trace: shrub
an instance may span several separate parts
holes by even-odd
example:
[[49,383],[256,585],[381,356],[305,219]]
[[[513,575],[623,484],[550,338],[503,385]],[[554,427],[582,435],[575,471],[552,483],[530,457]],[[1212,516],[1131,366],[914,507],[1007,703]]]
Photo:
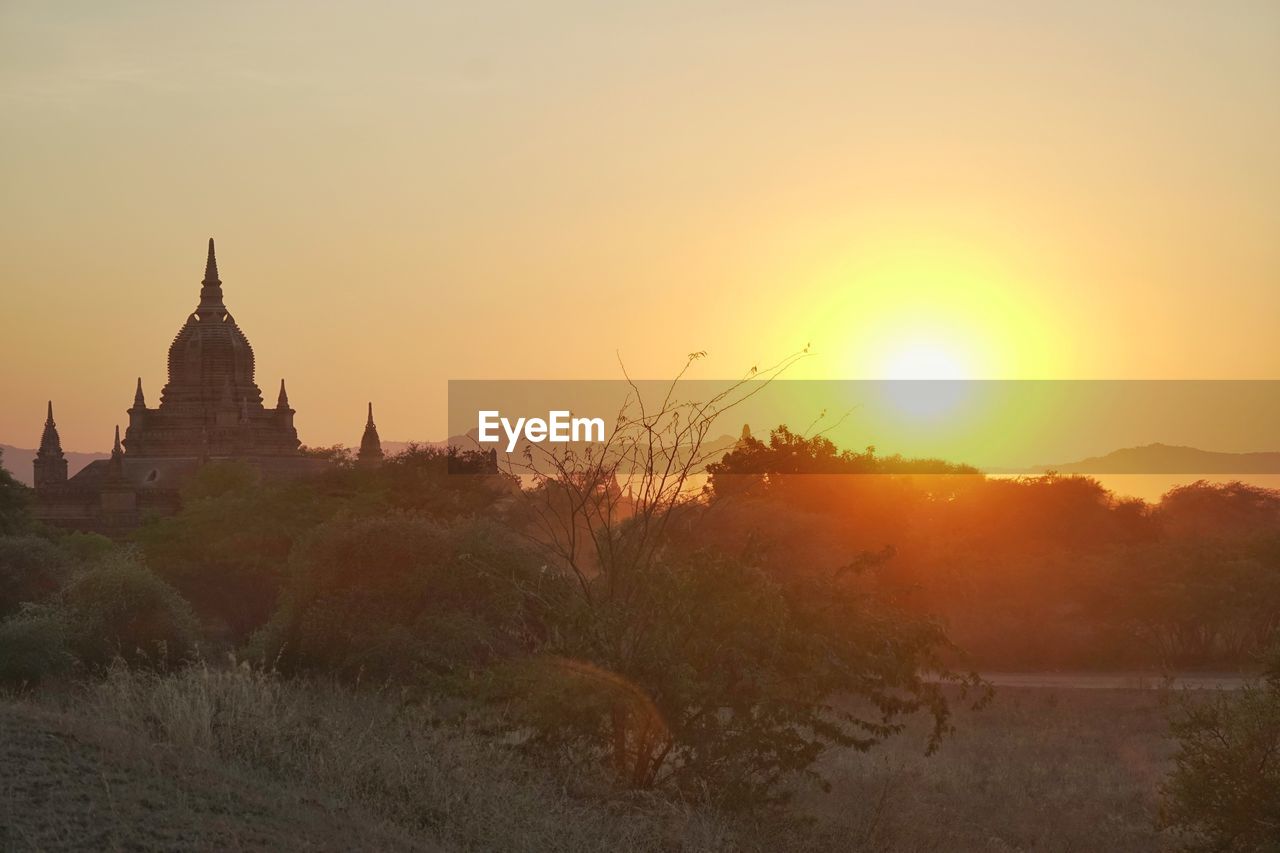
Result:
[[30,607],[0,622],[0,684],[12,686],[34,685],[45,678],[66,672],[72,662],[67,643],[67,625],[63,614],[50,607]]
[[78,658],[92,666],[103,666],[118,656],[131,664],[148,664],[162,667],[192,658],[196,650],[198,627],[189,605],[175,590],[149,571],[132,554],[125,554],[81,573],[69,583],[62,596],[69,618],[71,648]]
[[32,490],[16,480],[3,464],[3,451],[0,449],[0,535],[11,535],[29,529],[31,522],[29,511],[29,502]]
[[291,582],[279,612],[254,641],[254,655],[286,671],[330,671],[346,678],[366,677],[410,681],[464,674],[524,648],[538,621],[530,592],[540,584],[540,561],[510,534],[493,525],[479,522],[438,523],[413,516],[394,515],[375,518],[341,518],[321,526],[298,550],[293,561]]
[[142,527],[135,536],[154,572],[180,592],[202,621],[208,635],[239,645],[268,621],[277,606],[279,593],[287,578],[286,568],[295,540],[333,512],[328,502],[306,483],[259,484],[253,469],[244,464],[219,463],[205,466],[184,491],[184,505],[179,515]]
[[70,560],[67,553],[46,539],[32,535],[0,537],[0,617],[17,612],[21,603],[44,601],[57,592],[70,573]]
[[1183,701],[1171,728],[1179,743],[1174,769],[1162,790],[1162,821],[1180,832],[1187,850],[1232,853],[1236,851],[1280,851],[1280,649],[1275,650],[1267,679],[1244,687],[1238,694],[1204,701]]
[[817,776],[812,765],[831,746],[865,751],[904,729],[905,720],[919,710],[932,718],[933,729],[924,749],[932,750],[949,728],[949,710],[941,687],[921,674],[929,669],[948,677],[938,655],[949,647],[941,630],[933,623],[912,619],[886,603],[859,594],[845,576],[773,578],[749,560],[699,551],[685,556],[673,555],[636,570],[624,591],[608,599],[605,574],[593,579],[590,594],[557,611],[542,655],[507,666],[495,685],[507,689],[521,720],[536,732],[531,744],[548,747],[560,755],[607,765],[623,788],[675,788],[688,795],[707,796],[725,808],[749,808],[787,796],[782,781],[798,776]]

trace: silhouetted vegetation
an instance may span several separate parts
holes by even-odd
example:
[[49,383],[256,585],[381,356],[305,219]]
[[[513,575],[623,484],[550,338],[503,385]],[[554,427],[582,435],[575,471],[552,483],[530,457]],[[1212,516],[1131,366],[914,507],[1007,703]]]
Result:
[[24,485],[16,480],[8,470],[3,467],[3,451],[0,449],[0,536],[12,535],[27,529],[30,523],[28,508],[30,497],[30,490]]
[[1163,818],[1166,824],[1181,830],[1186,850],[1219,853],[1280,851],[1280,644],[1272,650],[1264,677],[1233,695],[1207,700],[1183,700],[1177,710],[1172,729],[1179,745],[1173,771],[1163,789]]
[[[990,693],[971,669],[1244,666],[1280,632],[1280,493],[1240,484],[1181,486],[1155,505],[1117,498],[1085,476],[989,478],[963,465],[847,451],[780,426],[766,441],[746,437],[717,460],[700,455],[713,420],[736,405],[732,389],[708,405],[673,402],[621,417],[606,453],[567,451],[500,474],[486,455],[415,446],[375,467],[352,464],[340,448],[323,451],[339,464],[312,480],[273,485],[239,462],[207,465],[186,487],[180,514],[147,522],[126,544],[31,524],[18,491],[0,549],[0,683],[23,688],[120,667],[161,672],[232,653],[274,679],[331,679],[358,692],[374,685],[437,701],[465,719],[528,767],[599,780],[610,792],[650,792],[731,811],[784,803],[806,778],[824,784],[831,751],[866,752],[909,734],[921,754],[933,751],[952,730],[957,711],[983,706]],[[1267,790],[1242,777],[1226,792],[1214,786],[1234,768],[1257,765],[1270,785],[1276,683],[1218,702],[1194,704],[1175,728],[1183,749],[1164,795],[1167,821],[1214,850],[1225,833],[1244,839],[1274,818]]]
[[1158,505],[1118,499],[1089,477],[1052,475],[1011,479],[984,477],[944,463],[877,458],[873,453],[840,453],[823,438],[804,439],[780,427],[766,444],[752,438],[712,467],[707,502],[716,509],[697,533],[704,540],[734,542],[750,539],[778,559],[813,567],[838,566],[852,550],[885,551],[894,555],[878,579],[914,611],[942,616],[952,639],[980,666],[996,668],[1246,666],[1280,630],[1280,493],[1240,483],[1218,486],[1200,482],[1172,490]]

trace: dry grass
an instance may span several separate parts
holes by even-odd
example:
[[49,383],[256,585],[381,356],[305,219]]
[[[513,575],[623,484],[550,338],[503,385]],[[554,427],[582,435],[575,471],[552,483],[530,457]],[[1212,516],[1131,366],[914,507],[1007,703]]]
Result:
[[824,770],[833,783],[830,794],[805,795],[800,804],[828,824],[845,829],[852,841],[867,849],[891,851],[1154,851],[1168,849],[1169,841],[1154,829],[1157,788],[1170,766],[1172,751],[1161,695],[1158,691],[1021,688],[1000,688],[992,705],[981,711],[961,710],[955,719],[956,731],[931,758],[923,755],[924,732],[894,740],[870,754],[838,752],[825,758]]
[[800,791],[795,806],[815,823],[806,833],[768,820],[730,820],[700,808],[648,798],[619,799],[585,780],[560,778],[464,723],[442,723],[434,708],[396,693],[354,693],[331,685],[286,683],[243,669],[194,668],[161,678],[117,671],[110,678],[64,695],[59,704],[0,703],[0,826],[0,849],[418,849],[518,851],[800,850],[939,851],[1156,851],[1168,846],[1153,828],[1155,792],[1171,756],[1159,694],[1151,691],[1002,688],[990,709],[957,715],[957,732],[934,757],[923,757],[924,730],[865,754],[834,752],[823,761],[831,792]]
[[[394,693],[355,693],[332,685],[287,683],[243,668],[221,669],[194,667],[162,678],[121,670],[62,699],[58,712],[43,712],[47,723],[89,730],[95,743],[110,743],[118,754],[137,750],[140,741],[168,758],[171,777],[181,781],[199,800],[204,770],[211,766],[252,781],[259,790],[278,785],[307,792],[328,811],[343,809],[380,836],[419,849],[506,851],[625,851],[769,849],[769,839],[752,828],[731,824],[710,812],[653,798],[621,799],[592,791],[588,780],[561,778],[528,762],[509,747],[460,723],[443,723],[431,707]],[[173,849],[140,830],[131,835],[116,823],[114,836],[120,849]],[[69,771],[60,783],[71,787],[68,799],[84,799],[95,781]],[[290,845],[248,843],[244,849],[314,849],[316,845],[300,836]],[[0,788],[0,808],[20,809],[16,791]],[[56,829],[32,849],[80,849],[59,844]],[[26,777],[34,768],[11,761],[0,772]],[[31,714],[29,706],[12,706],[0,718]],[[75,838],[85,828],[72,820],[62,837]],[[47,814],[43,823],[68,824],[65,814]],[[157,804],[160,813],[181,797],[176,794]],[[227,849],[227,844],[197,844],[189,849]],[[202,795],[213,801],[221,795],[211,790]],[[354,846],[384,849],[382,842]]]
[[277,783],[224,764],[211,757],[163,748],[132,732],[86,717],[51,712],[28,704],[0,703],[0,851],[229,850],[408,850],[424,848],[375,817],[314,792]]

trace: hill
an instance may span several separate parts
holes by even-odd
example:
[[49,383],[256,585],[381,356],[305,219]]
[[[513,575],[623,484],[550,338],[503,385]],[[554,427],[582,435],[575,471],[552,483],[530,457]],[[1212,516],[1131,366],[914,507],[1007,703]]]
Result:
[[[0,443],[0,450],[3,454],[2,465],[19,481],[29,486],[33,486],[33,472],[32,463],[37,453],[35,449],[17,447]],[[109,458],[109,452],[84,452],[64,451],[68,464],[68,476],[73,476],[92,461]]]
[[1191,447],[1154,443],[1144,446],[1120,449],[1102,456],[1096,456],[1073,462],[1042,466],[1027,473],[1043,473],[1049,471],[1086,474],[1158,474],[1225,475],[1280,474],[1280,452],[1229,453],[1203,450]]

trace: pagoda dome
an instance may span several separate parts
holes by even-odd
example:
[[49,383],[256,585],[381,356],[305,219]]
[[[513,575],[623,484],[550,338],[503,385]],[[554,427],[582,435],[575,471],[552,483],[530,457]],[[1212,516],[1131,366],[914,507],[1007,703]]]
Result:
[[230,314],[223,310],[217,313],[195,312],[190,315],[170,346],[168,358],[168,381],[170,386],[209,386],[220,390],[227,382],[236,387],[254,384],[254,355],[251,345]]
[[162,402],[216,402],[228,388],[234,400],[260,407],[262,394],[255,384],[255,364],[252,346],[224,305],[213,242],[211,237],[198,307],[187,319],[170,346],[168,356],[168,381],[162,393]]

